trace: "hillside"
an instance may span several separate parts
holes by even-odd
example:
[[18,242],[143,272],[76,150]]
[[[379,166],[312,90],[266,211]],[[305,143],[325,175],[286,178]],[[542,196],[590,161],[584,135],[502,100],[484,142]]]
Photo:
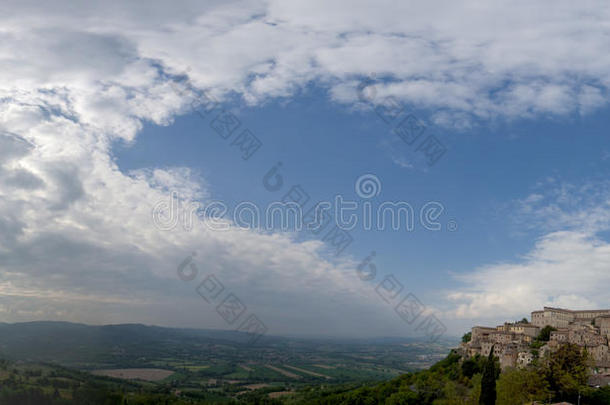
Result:
[[[125,363],[137,362],[140,358],[150,358],[162,355],[176,355],[195,350],[201,350],[204,346],[214,345],[237,346],[248,340],[242,332],[189,329],[178,329],[132,324],[93,326],[73,323],[40,321],[35,322],[8,324],[0,324],[0,354],[6,358],[17,360],[52,362],[73,367],[87,367],[93,365],[118,365]],[[282,338],[268,338],[269,344],[278,344]]]
[[[17,324],[0,324],[0,359],[0,396],[0,404],[181,404],[185,403],[278,404],[387,404],[432,405],[455,404],[479,404],[481,392],[490,388],[483,375],[490,373],[497,396],[496,405],[526,404],[550,399],[576,402],[580,393],[581,404],[598,405],[610,403],[610,387],[595,388],[587,384],[591,371],[588,354],[576,345],[568,343],[535,359],[524,368],[502,367],[496,356],[464,355],[463,348],[449,349],[449,345],[432,345],[400,338],[342,341],[271,337],[256,347],[246,346],[239,340],[244,337],[236,332],[165,328],[132,324],[122,325],[95,326],[58,322],[33,322]],[[532,344],[549,337],[546,329]],[[463,340],[468,343],[473,336],[467,333]],[[426,370],[414,370],[427,365],[432,365]]]
[[[442,341],[434,344],[407,338],[345,339],[308,339],[267,336],[255,345],[248,345],[243,334],[232,331],[177,329],[132,324],[96,326],[59,322],[32,322],[13,324],[0,324],[0,358],[10,361],[7,371],[18,367],[43,368],[61,366],[70,371],[82,373],[96,381],[106,375],[119,384],[104,388],[109,394],[123,389],[120,381],[128,381],[136,386],[135,390],[153,393],[180,393],[170,398],[186,396],[190,398],[222,398],[227,401],[244,401],[248,398],[268,398],[282,395],[282,402],[291,401],[311,395],[326,395],[326,389],[331,392],[351,390],[363,385],[373,385],[412,371],[428,367],[444,357],[456,342]],[[50,389],[44,380],[32,379],[16,384],[24,372],[8,372],[17,379],[0,390],[6,393],[6,387],[40,388],[47,393]],[[68,398],[88,380],[72,382],[62,397]]]
[[481,356],[465,359],[454,351],[429,369],[413,373],[408,373],[386,382],[345,391],[331,390],[315,390],[293,403],[323,405],[339,404],[432,405],[478,405],[485,386],[483,375],[486,367],[493,363],[493,383],[497,398],[493,403],[500,405],[532,404],[537,401],[541,404],[549,400],[578,404],[579,395],[581,405],[610,405],[610,385],[600,388],[587,386],[586,356],[580,356],[578,347],[567,345],[546,359],[535,363],[524,369],[509,368],[501,372],[498,358],[487,359]]
[[408,338],[388,338],[351,340],[341,339],[307,339],[266,336],[254,345],[247,344],[248,336],[241,332],[218,330],[182,329],[131,324],[96,326],[62,322],[27,322],[29,323],[0,324],[0,357],[12,360],[39,362],[48,362],[81,369],[92,369],[108,367],[145,367],[163,359],[174,359],[183,362],[224,360],[236,363],[243,362],[303,361],[307,359],[323,363],[335,361],[347,363],[354,361],[392,368],[397,373],[427,367],[445,355],[449,347],[456,345],[453,340],[445,340],[435,344]]

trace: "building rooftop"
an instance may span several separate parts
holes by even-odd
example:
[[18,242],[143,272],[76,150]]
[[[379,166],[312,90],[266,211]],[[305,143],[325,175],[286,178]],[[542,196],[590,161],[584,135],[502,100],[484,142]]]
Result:
[[543,312],[547,310],[551,310],[560,312],[571,313],[580,313],[599,312],[610,312],[610,309],[600,309],[580,310],[573,310],[562,308],[553,307],[549,307],[545,306],[543,311],[534,311],[531,313],[536,313]]

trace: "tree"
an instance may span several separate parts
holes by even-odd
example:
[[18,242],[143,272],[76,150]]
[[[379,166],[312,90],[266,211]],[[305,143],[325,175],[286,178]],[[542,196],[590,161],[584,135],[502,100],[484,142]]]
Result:
[[589,358],[586,350],[581,351],[579,346],[572,344],[564,344],[557,351],[549,356],[543,366],[543,371],[551,390],[555,392],[557,397],[561,399],[575,398],[580,390],[585,389],[588,377],[588,372]]
[[404,391],[400,391],[393,394],[388,397],[385,401],[385,405],[414,405],[419,404],[417,394],[409,390]]
[[473,357],[465,360],[461,363],[461,371],[463,376],[468,378],[472,378],[476,374],[480,374],[483,370],[487,359],[483,358],[478,354]]
[[464,334],[462,338],[462,342],[466,343],[471,341],[472,334],[473,333],[469,332],[465,334]]
[[465,360],[464,360],[461,366],[462,374],[464,376],[468,378],[472,378],[473,375],[480,372],[479,365],[474,359],[470,358]]
[[548,398],[548,383],[540,373],[532,369],[522,370],[514,369],[510,369],[502,372],[497,382],[497,405],[506,405],[530,403],[536,400],[544,400]]
[[470,391],[469,397],[466,403],[470,405],[474,405],[479,404],[481,391],[481,383],[482,375],[480,374],[475,374],[471,380],[472,386],[471,393]]
[[497,374],[496,363],[494,356],[494,347],[492,346],[486,363],[484,368],[481,383],[481,392],[479,402],[480,405],[495,405],[496,397],[496,378]]
[[584,391],[583,399],[583,403],[594,405],[605,405],[610,403],[610,387],[606,386],[607,387],[603,387],[595,389],[591,389]]
[[547,325],[540,332],[537,338],[535,338],[539,341],[541,341],[548,342],[550,339],[550,334],[552,331],[556,331],[557,329],[551,326]]

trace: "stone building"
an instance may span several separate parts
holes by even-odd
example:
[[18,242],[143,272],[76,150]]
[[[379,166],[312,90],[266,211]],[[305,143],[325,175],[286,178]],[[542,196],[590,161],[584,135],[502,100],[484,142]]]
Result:
[[531,337],[535,337],[540,333],[541,328],[532,324],[518,323],[516,324],[511,324],[509,327],[509,331],[515,333],[522,334]]
[[[488,356],[492,348],[495,344],[494,342],[485,340],[485,341],[480,342],[481,352],[479,353],[483,356]],[[498,345],[495,349],[497,351],[499,347]]]
[[550,336],[550,341],[551,341],[562,343],[568,343],[569,331],[567,328],[563,328],[556,331],[551,331]]
[[522,351],[518,353],[517,362],[517,367],[522,368],[527,366],[532,363],[534,359],[534,354],[530,351]]
[[606,316],[602,316],[595,319],[595,326],[599,327],[600,329],[600,333],[608,339],[610,339],[610,315],[604,315]]
[[477,341],[488,337],[490,333],[495,332],[498,330],[495,328],[486,327],[480,326],[476,326],[472,328],[472,334],[471,338],[473,341]]
[[593,321],[599,317],[610,315],[610,310],[587,310],[575,311],[567,309],[548,307],[544,307],[543,311],[532,311],[531,316],[532,324],[541,328],[548,325],[557,328],[564,328],[573,323],[584,323]]
[[589,353],[595,362],[601,364],[601,363],[605,363],[608,358],[609,349],[608,345],[598,345],[596,346],[586,347],[587,352]]
[[568,333],[568,342],[582,346],[594,346],[603,345],[607,344],[607,337],[603,336],[598,332],[597,333],[591,330],[577,329],[570,329]]
[[509,347],[504,348],[501,352],[498,357],[500,362],[500,366],[502,370],[505,370],[506,368],[513,367],[517,364],[518,355],[518,351],[514,348],[509,346]]
[[610,348],[608,343],[610,336],[610,310],[589,310],[577,311],[566,309],[546,307],[540,311],[532,311],[532,322],[505,323],[494,327],[476,326],[472,328],[471,338],[470,342],[462,343],[460,349],[463,356],[470,357],[478,354],[488,356],[493,347],[494,355],[498,357],[502,368],[511,367],[525,367],[533,362],[535,357],[531,345],[532,341],[539,335],[541,329],[548,325],[558,329],[551,332],[549,342],[538,350],[538,356],[544,356],[556,350],[562,345],[569,343],[577,345],[588,352],[594,362],[594,370],[607,371],[610,364]]
[[489,339],[496,343],[505,344],[509,343],[514,340],[514,335],[513,333],[505,332],[493,332],[489,334]]

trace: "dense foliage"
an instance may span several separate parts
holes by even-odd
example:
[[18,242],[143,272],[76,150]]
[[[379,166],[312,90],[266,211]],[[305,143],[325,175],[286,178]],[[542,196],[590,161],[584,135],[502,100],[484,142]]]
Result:
[[[487,358],[479,356],[463,360],[455,351],[428,370],[403,375],[393,380],[373,386],[364,386],[350,390],[312,390],[305,396],[288,401],[287,403],[328,405],[332,404],[351,405],[379,404],[392,405],[400,404],[443,405],[466,405],[489,404],[504,405],[525,404],[537,401],[544,403],[551,401],[566,401],[577,403],[579,392],[582,405],[595,405],[610,404],[610,387],[592,388],[587,385],[589,355],[578,346],[569,344],[562,346],[551,355],[537,360],[532,366],[522,369],[509,368],[500,373],[499,361],[491,355]],[[486,389],[496,394],[484,394]]]
[[552,331],[556,331],[557,329],[548,325],[543,328],[542,328],[537,337],[536,340],[540,342],[548,342],[550,339],[550,335]]
[[95,405],[134,405],[155,404],[168,405],[197,404],[253,404],[328,405],[332,404],[353,405],[383,404],[388,405],[471,405],[486,404],[509,405],[535,402],[564,401],[576,403],[580,394],[582,405],[606,405],[610,403],[610,387],[593,389],[586,385],[588,374],[588,354],[575,345],[564,345],[551,355],[536,360],[532,366],[524,369],[506,369],[501,374],[497,358],[477,356],[465,359],[454,351],[427,370],[405,374],[386,382],[365,384],[314,384],[294,387],[289,395],[273,397],[276,391],[285,391],[286,387],[281,385],[269,386],[251,391],[235,386],[233,391],[219,391],[201,388],[186,390],[175,390],[171,382],[153,383],[133,382],[108,378],[51,365],[20,365],[0,360],[0,405]]
[[496,401],[496,387],[497,369],[494,357],[493,347],[492,345],[488,358],[487,362],[485,364],[481,381],[481,392],[479,402],[482,405],[494,405]]

